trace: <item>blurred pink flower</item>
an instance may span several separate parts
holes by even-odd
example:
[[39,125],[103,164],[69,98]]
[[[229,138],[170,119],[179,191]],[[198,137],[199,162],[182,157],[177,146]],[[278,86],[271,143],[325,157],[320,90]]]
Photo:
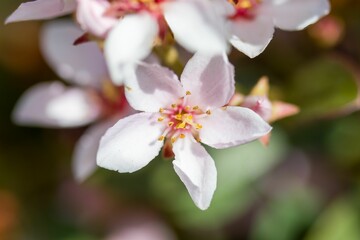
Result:
[[80,181],[88,177],[96,169],[96,154],[100,138],[108,128],[120,118],[132,113],[126,101],[122,89],[114,87],[108,79],[108,74],[103,56],[98,47],[95,43],[86,43],[79,46],[73,46],[73,39],[83,33],[70,21],[54,21],[45,25],[42,32],[41,40],[41,48],[44,56],[48,63],[58,75],[67,81],[78,86],[67,86],[58,81],[37,84],[26,91],[17,103],[13,113],[13,120],[20,125],[62,128],[85,126],[90,123],[97,122],[87,130],[77,143],[73,157],[73,171],[76,179]]
[[234,94],[234,72],[233,67],[224,56],[207,57],[197,53],[187,64],[181,76],[181,83],[174,73],[167,69],[157,65],[141,64],[137,68],[135,81],[132,81],[126,89],[126,95],[130,105],[135,109],[144,112],[135,114],[120,120],[113,127],[108,130],[101,140],[97,158],[98,165],[105,168],[122,172],[134,172],[147,165],[159,152],[165,142],[165,148],[172,145],[172,150],[175,156],[174,169],[184,183],[196,205],[201,209],[206,209],[209,205],[216,187],[217,172],[213,160],[200,143],[200,141],[212,147],[220,149],[231,147],[246,143],[265,135],[271,130],[270,126],[255,113],[247,108],[237,107],[224,107]]
[[30,1],[22,4],[6,19],[5,23],[17,22],[22,21],[33,20],[48,19],[57,17],[68,14],[74,11],[76,7],[76,3],[75,0],[36,0],[34,1]]
[[235,48],[252,58],[257,56],[262,53],[273,37],[275,27],[285,30],[301,30],[313,23],[323,16],[329,13],[330,7],[328,0],[227,0],[232,7],[227,6],[227,11],[230,34],[230,42]]
[[[107,5],[104,1],[94,0],[87,0],[87,4],[93,3],[93,9],[97,8],[95,17],[83,17],[89,16],[88,9],[79,7],[77,12],[78,20],[84,28],[99,33],[107,32],[109,25],[105,24],[105,16],[111,16],[119,19],[116,25],[109,32],[104,45],[104,52],[108,63],[111,76],[115,83],[122,84],[133,72],[137,62],[149,55],[156,42],[164,41],[167,36],[171,33],[179,44],[191,52],[200,52],[210,54],[219,54],[227,51],[228,45],[223,26],[225,19],[219,16],[216,11],[208,2],[208,0],[152,0],[148,1],[138,0],[119,0],[111,1],[109,7],[105,10]],[[98,13],[106,11],[99,23],[95,23],[98,19]],[[95,29],[99,26],[103,27],[99,30]],[[80,5],[85,0],[79,0]]]

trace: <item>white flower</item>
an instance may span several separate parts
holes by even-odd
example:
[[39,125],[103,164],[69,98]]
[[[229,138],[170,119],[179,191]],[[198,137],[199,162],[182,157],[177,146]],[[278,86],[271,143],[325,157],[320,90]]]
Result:
[[[329,13],[330,7],[328,0],[228,0],[233,7],[234,8],[228,8],[227,14],[230,31],[230,41],[233,46],[251,58],[255,57],[263,51],[272,39],[275,27],[285,30],[301,30],[313,23],[323,16]],[[225,5],[228,3],[224,1]]]
[[[120,84],[133,73],[134,68],[138,61],[143,59],[149,55],[156,41],[160,42],[171,32],[178,43],[191,52],[201,52],[209,54],[219,54],[228,50],[228,45],[225,31],[223,27],[225,19],[219,16],[214,8],[209,4],[209,0],[164,0],[160,1],[154,0],[116,0],[111,2],[111,6],[106,11],[102,8],[99,12],[104,11],[110,16],[120,17],[115,27],[109,31],[105,41],[104,51],[109,67],[112,79],[115,83]],[[93,22],[99,18],[87,18],[86,23],[83,18],[78,20],[85,29],[89,29],[97,24]],[[86,8],[78,8],[77,17],[89,14],[78,12]],[[96,3],[100,0],[88,0],[87,3]]]
[[98,165],[105,168],[122,172],[134,172],[145,166],[158,154],[163,145],[172,147],[175,158],[173,164],[176,172],[185,185],[196,205],[201,209],[206,209],[209,205],[216,186],[216,179],[217,173],[214,162],[200,142],[215,148],[224,148],[231,147],[246,143],[266,134],[272,129],[263,119],[250,109],[239,107],[222,107],[227,104],[234,93],[234,69],[225,56],[206,57],[197,53],[187,64],[182,74],[180,83],[175,74],[165,68],[156,65],[140,64],[137,68],[136,73],[137,81],[132,81],[126,89],[127,98],[132,107],[143,112],[135,114],[120,120],[113,127],[109,129],[101,140],[97,158]]
[[42,52],[47,62],[60,77],[77,86],[66,86],[58,81],[43,83],[39,83],[27,90],[19,100],[13,112],[13,120],[20,125],[59,128],[78,127],[93,123],[95,124],[87,129],[76,145],[73,157],[73,171],[76,179],[81,181],[87,178],[96,168],[96,154],[100,138],[110,126],[114,124],[120,117],[126,116],[132,112],[120,90],[111,85],[110,81],[103,85],[108,76],[104,57],[95,43],[87,43],[77,46],[73,46],[73,39],[83,33],[70,21],[54,21],[45,25],[42,31],[41,42]]

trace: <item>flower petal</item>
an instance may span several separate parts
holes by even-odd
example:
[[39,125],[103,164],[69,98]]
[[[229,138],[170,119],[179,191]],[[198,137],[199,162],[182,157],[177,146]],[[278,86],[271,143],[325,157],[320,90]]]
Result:
[[41,39],[41,50],[47,62],[59,76],[69,81],[69,82],[84,86],[89,86],[99,88],[101,85],[104,79],[108,78],[108,72],[104,57],[99,48],[95,43],[91,42],[85,43],[75,46],[73,44],[74,40],[84,33],[71,21],[65,20],[57,20],[52,22],[45,24],[42,30]]
[[181,82],[185,90],[192,92],[188,99],[190,105],[197,105],[204,110],[211,108],[224,106],[229,102],[234,93],[235,88],[234,73],[234,68],[229,62],[226,55],[219,55],[211,57],[197,53],[189,60],[181,76]]
[[186,135],[185,139],[178,139],[173,145],[173,151],[175,155],[175,159],[173,163],[175,171],[185,185],[196,206],[203,210],[207,209],[209,206],[214,192],[216,188],[217,177],[217,173],[214,161],[202,145],[195,141],[191,135]]
[[77,143],[75,147],[74,152],[72,163],[72,168],[73,174],[75,178],[79,183],[85,180],[95,171],[97,166],[96,163],[96,154],[98,150],[99,144],[101,137],[105,134],[106,130],[112,126],[116,123],[115,119],[110,119],[110,120],[102,122],[93,126],[86,130]]
[[117,19],[111,17],[105,16],[105,12],[110,5],[109,1],[105,0],[78,0],[78,5],[76,15],[78,21],[81,26],[85,31],[89,32],[94,35],[100,37],[104,37],[113,26],[117,23]]
[[102,138],[100,142],[99,150],[97,156],[97,162],[98,166],[111,170],[114,170],[120,172],[134,172],[144,167],[154,158],[158,155],[164,141],[158,141],[158,139],[164,131],[164,125],[157,122],[159,114],[155,113],[138,113],[122,119],[117,122],[112,128],[110,128]]
[[135,14],[128,15],[121,19],[118,23],[109,33],[105,43],[104,50],[112,79],[115,83],[120,85],[129,74],[131,74],[134,67],[134,64],[148,56],[150,54],[155,38],[158,33],[158,25],[156,19],[148,13],[141,13]]
[[233,34],[230,40],[231,44],[237,49],[247,55],[248,57],[253,58],[257,56],[262,53],[271,40],[273,36],[274,30],[274,24],[269,16],[259,14],[259,16],[256,16],[254,19],[248,20],[241,19],[232,21],[230,24],[232,33]]
[[76,4],[75,0],[38,0],[34,1],[23,3],[6,19],[5,23],[17,22],[21,21],[34,20],[47,19],[54,18],[60,16],[65,15],[74,11],[76,7]]
[[86,125],[99,117],[101,110],[95,98],[94,98],[87,92],[81,89],[65,87],[61,82],[53,82],[51,83],[40,83],[27,90],[19,100],[13,112],[13,119],[17,124],[31,126],[54,127],[74,127]]
[[135,74],[135,79],[126,82],[126,97],[130,105],[136,110],[150,112],[158,112],[160,108],[169,106],[185,95],[185,93],[176,75],[170,70],[159,65],[142,63],[137,66]]
[[228,51],[227,36],[224,28],[225,26],[225,18],[219,14],[214,6],[206,0],[191,0],[187,1],[169,1],[163,4],[164,16],[174,35],[177,42],[183,46],[183,47],[192,52],[200,52],[208,54],[219,54]]
[[264,3],[263,8],[263,14],[269,14],[273,16],[275,26],[281,29],[286,30],[301,30],[309,25],[314,23],[323,16],[329,13],[330,9],[330,5],[328,0],[285,0],[281,1],[275,0],[271,0]]
[[225,108],[215,109],[210,116],[197,120],[203,127],[200,131],[199,136],[202,142],[212,147],[220,149],[240,145],[254,140],[270,132],[271,128],[261,117],[250,109],[239,107],[227,107]]

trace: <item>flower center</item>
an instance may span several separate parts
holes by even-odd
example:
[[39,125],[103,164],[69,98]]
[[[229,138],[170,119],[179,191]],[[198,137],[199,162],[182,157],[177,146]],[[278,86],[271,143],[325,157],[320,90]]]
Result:
[[104,80],[102,83],[102,89],[98,92],[98,96],[101,100],[103,107],[104,115],[107,116],[111,116],[126,108],[127,107],[127,103],[124,92],[123,87],[118,87],[112,84],[111,80]]
[[106,15],[107,15],[118,18],[124,17],[125,15],[135,13],[142,11],[146,11],[156,16],[161,15],[162,15],[162,11],[160,5],[163,2],[167,0],[110,0],[111,5],[110,6],[106,13]]
[[262,0],[228,0],[234,7],[236,11],[235,12],[235,13],[228,18],[233,19],[237,19],[241,18],[244,19],[252,19],[255,17],[254,10],[258,5],[262,3]]
[[194,135],[195,139],[199,141],[198,131],[203,128],[201,124],[197,123],[197,120],[211,114],[209,110],[204,113],[198,106],[193,106],[187,105],[187,97],[192,94],[188,90],[185,97],[180,99],[177,103],[173,103],[170,107],[166,108],[161,108],[159,111],[161,115],[158,119],[158,121],[166,125],[166,128],[162,135],[157,139],[162,142],[165,138],[170,139],[173,144],[178,138],[185,138],[186,133],[190,133]]

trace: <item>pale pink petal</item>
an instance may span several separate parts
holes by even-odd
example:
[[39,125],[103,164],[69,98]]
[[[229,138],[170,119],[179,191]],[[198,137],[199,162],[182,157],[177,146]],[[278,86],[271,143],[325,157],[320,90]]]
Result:
[[187,1],[169,1],[163,4],[164,14],[165,18],[173,33],[176,41],[189,51],[194,52],[200,52],[208,54],[220,54],[228,50],[227,38],[225,30],[225,18],[219,14],[214,6],[206,0],[189,0]]
[[141,13],[137,14],[131,14],[126,16],[118,22],[118,24],[110,31],[106,40],[104,48],[105,54],[112,79],[117,84],[122,84],[124,80],[130,75],[131,75],[135,64],[139,61],[147,57],[151,52],[154,40],[158,33],[158,25],[156,19],[148,13]]
[[108,72],[104,57],[99,48],[94,42],[85,43],[75,46],[72,44],[76,39],[84,33],[71,21],[67,20],[57,20],[45,24],[41,33],[41,48],[43,55],[48,63],[58,75],[69,82],[84,86],[89,86],[98,88],[102,85],[102,81],[108,78]]
[[191,94],[188,98],[188,103],[191,105],[199,105],[204,111],[210,108],[225,106],[230,100],[234,93],[235,88],[234,73],[234,68],[229,62],[226,55],[219,55],[211,57],[197,53],[187,63],[181,77],[181,82],[185,90],[191,92]]
[[8,23],[22,21],[32,20],[49,19],[68,14],[74,11],[76,7],[76,3],[75,0],[38,0],[34,1],[30,1],[22,4],[6,19],[5,23]]
[[272,115],[272,104],[268,98],[267,96],[259,96],[253,95],[255,96],[250,95],[250,96],[245,97],[244,101],[242,102],[241,106],[244,107],[248,108],[252,110],[262,117],[265,121],[269,121]]
[[15,107],[13,114],[13,119],[17,124],[31,126],[54,127],[75,127],[85,125],[97,119],[101,112],[100,106],[98,104],[97,99],[87,92],[79,88],[72,88],[64,86],[61,82],[53,82],[51,83],[40,83],[27,90],[22,96]]
[[136,77],[131,81],[127,81],[126,86],[126,97],[130,105],[136,110],[150,112],[158,112],[160,108],[168,107],[186,94],[183,89],[180,82],[175,74],[170,70],[159,65],[142,63],[137,66],[135,75]]
[[285,30],[301,30],[311,24],[315,23],[319,19],[330,12],[330,5],[328,0],[282,0],[284,1],[275,0],[265,1],[262,8],[262,14],[268,14],[273,16],[274,23],[276,27]]
[[108,32],[117,22],[116,18],[109,17],[104,15],[106,11],[110,5],[109,1],[105,0],[78,0],[78,5],[77,9],[76,14],[77,19],[83,30],[92,34],[99,37],[105,37]]
[[262,53],[271,40],[273,36],[274,30],[274,25],[270,17],[265,15],[258,14],[254,19],[246,20],[248,19],[238,19],[231,21],[230,26],[231,26],[232,36],[230,39],[231,44],[237,49],[247,55],[248,57],[253,58],[257,56]]
[[178,139],[173,145],[173,151],[175,155],[175,159],[173,162],[174,168],[181,180],[185,185],[196,206],[203,210],[207,209],[209,206],[214,192],[216,188],[217,178],[217,173],[214,161],[202,145],[195,141],[193,137],[189,134],[183,139]]
[[199,119],[198,121],[203,127],[200,131],[199,136],[202,142],[212,147],[220,149],[240,145],[252,141],[265,135],[272,129],[258,114],[249,109],[241,107],[229,107],[216,109],[207,117]]
[[98,149],[99,144],[101,137],[105,134],[106,130],[112,126],[116,123],[116,119],[109,119],[109,120],[101,122],[93,126],[86,130],[79,140],[75,146],[72,163],[72,168],[73,174],[75,178],[79,183],[85,180],[95,171],[97,167],[96,162],[96,156]]
[[162,134],[164,130],[164,125],[157,122],[157,119],[160,115],[156,113],[138,113],[122,119],[117,122],[112,128],[110,128],[102,138],[100,142],[99,150],[97,156],[97,162],[98,166],[111,170],[114,170],[120,172],[134,172],[144,167],[154,158],[158,155],[164,141],[159,141],[158,139]]

